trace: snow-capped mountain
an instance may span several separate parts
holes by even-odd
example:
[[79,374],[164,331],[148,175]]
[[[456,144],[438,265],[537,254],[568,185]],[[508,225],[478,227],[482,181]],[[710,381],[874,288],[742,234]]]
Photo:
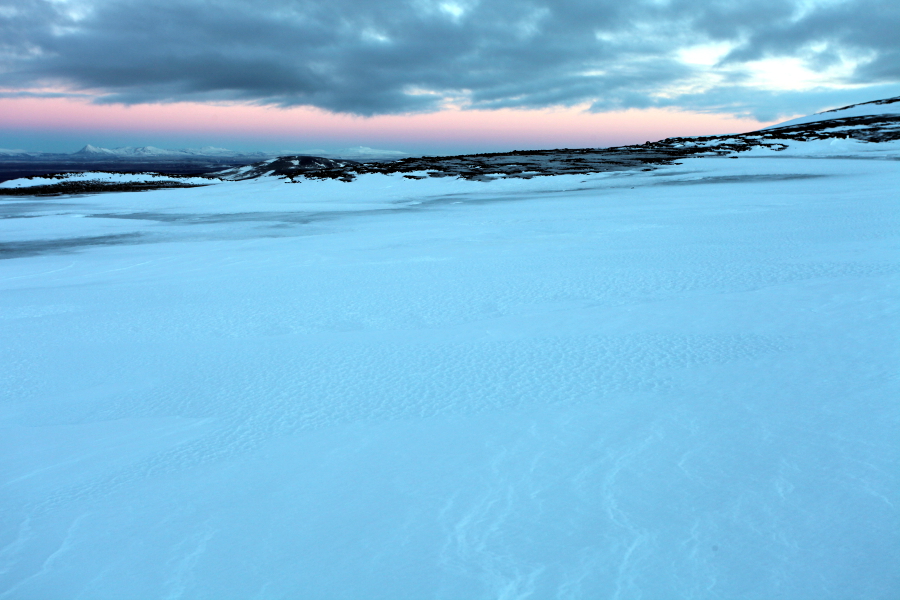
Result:
[[[268,158],[282,154],[267,152],[245,152],[210,146],[198,148],[167,149],[150,146],[134,147],[128,146],[111,149],[87,144],[83,148],[67,156],[76,158],[150,159],[205,158],[209,157],[216,158],[249,157]],[[334,152],[322,150],[317,151],[295,152],[290,154],[319,155],[331,158],[338,158],[356,160],[374,160],[397,159],[409,156],[404,152],[380,149],[363,146],[338,149]],[[7,151],[11,152],[25,152],[23,151]]]
[[213,157],[219,158],[256,156],[261,157],[267,157],[272,155],[262,152],[242,152],[209,146],[196,149],[185,149],[175,150],[158,148],[153,146],[133,147],[122,147],[111,149],[94,146],[89,144],[71,155],[72,157],[107,158],[119,158],[134,159],[149,158],[153,159],[164,158],[190,158]]
[[340,149],[333,153],[327,153],[327,156],[339,157],[345,159],[360,160],[397,159],[408,156],[408,154],[400,151],[396,151],[379,149],[362,146]]

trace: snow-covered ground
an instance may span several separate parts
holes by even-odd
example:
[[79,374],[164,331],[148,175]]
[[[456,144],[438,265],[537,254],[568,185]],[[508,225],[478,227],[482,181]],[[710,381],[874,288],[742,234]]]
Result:
[[767,157],[773,157],[777,155],[781,157],[838,158],[871,158],[885,160],[900,160],[900,140],[881,143],[871,143],[850,138],[846,139],[836,138],[806,141],[801,143],[788,139],[768,138],[767,143],[774,145],[788,146],[782,150],[776,150],[763,146],[757,146],[740,153],[740,156]]
[[886,144],[881,152],[783,154],[761,149],[732,158],[697,158],[655,170],[478,182],[363,174],[353,182],[262,179],[191,188],[0,201],[0,337],[0,599],[242,598],[374,599],[896,599],[900,593],[900,437],[898,201],[900,165]]
[[122,173],[85,171],[16,179],[0,182],[0,189],[20,188],[52,185],[62,183],[80,182],[113,183],[145,183],[174,182],[195,185],[206,185],[211,183],[210,179],[203,177],[186,177],[172,176],[156,173]]

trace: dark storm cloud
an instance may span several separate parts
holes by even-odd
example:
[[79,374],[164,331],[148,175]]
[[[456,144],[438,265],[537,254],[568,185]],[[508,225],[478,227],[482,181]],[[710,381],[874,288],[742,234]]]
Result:
[[[866,58],[845,83],[873,84],[900,83],[900,7],[895,0],[800,1],[782,0],[629,0],[266,0],[0,0],[0,84],[10,90],[63,85],[69,90],[96,92],[98,101],[124,103],[233,100],[285,106],[306,105],[363,115],[433,110],[450,99],[475,108],[538,107],[591,103],[594,110],[671,105],[742,113],[759,101],[776,113],[782,95],[756,90],[739,70],[745,61],[776,57],[800,57],[813,69],[824,69],[848,56]],[[679,61],[676,53],[682,48],[718,41],[735,45],[720,65],[729,75],[700,93],[693,91],[707,68]]]

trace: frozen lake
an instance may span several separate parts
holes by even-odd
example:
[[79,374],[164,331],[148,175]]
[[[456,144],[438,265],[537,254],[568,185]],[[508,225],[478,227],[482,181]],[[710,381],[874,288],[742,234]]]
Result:
[[891,600],[900,597],[900,318],[900,204],[900,161],[875,158],[746,157],[692,159],[654,171],[477,182],[364,175],[352,183],[263,179],[200,188],[0,201],[0,375],[0,598],[401,600],[630,599]]

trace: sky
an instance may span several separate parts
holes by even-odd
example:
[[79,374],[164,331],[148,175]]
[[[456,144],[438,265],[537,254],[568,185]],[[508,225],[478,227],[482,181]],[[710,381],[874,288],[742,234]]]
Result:
[[212,146],[264,151],[332,150],[363,146],[420,154],[619,145],[669,137],[747,131],[793,117],[848,104],[900,95],[900,2],[889,0],[378,0],[0,0],[0,148],[70,152],[88,143],[107,147],[151,145],[170,148]]

